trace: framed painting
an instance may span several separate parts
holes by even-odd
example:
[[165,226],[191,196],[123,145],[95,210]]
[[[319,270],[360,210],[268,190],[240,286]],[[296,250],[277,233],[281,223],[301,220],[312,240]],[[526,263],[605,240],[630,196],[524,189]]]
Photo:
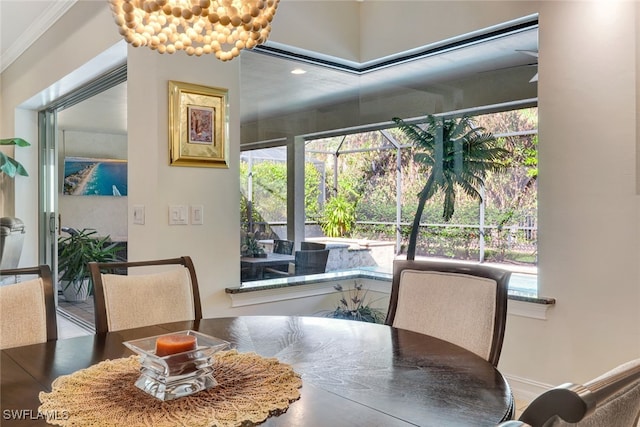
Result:
[[64,171],[63,194],[68,195],[93,196],[127,196],[128,185],[127,182],[127,161],[120,159],[96,158],[89,157],[67,156],[64,160]]
[[228,91],[224,89],[173,81],[169,81],[169,116],[170,164],[177,166],[212,167],[228,168],[228,126],[227,111]]

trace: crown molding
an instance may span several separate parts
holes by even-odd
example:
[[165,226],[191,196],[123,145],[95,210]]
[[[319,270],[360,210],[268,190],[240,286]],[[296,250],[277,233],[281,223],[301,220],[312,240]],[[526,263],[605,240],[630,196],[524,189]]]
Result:
[[12,45],[7,48],[0,58],[0,72],[2,72],[10,65],[24,52],[41,36],[79,0],[58,0],[60,1],[49,2],[48,6],[34,20],[16,40]]

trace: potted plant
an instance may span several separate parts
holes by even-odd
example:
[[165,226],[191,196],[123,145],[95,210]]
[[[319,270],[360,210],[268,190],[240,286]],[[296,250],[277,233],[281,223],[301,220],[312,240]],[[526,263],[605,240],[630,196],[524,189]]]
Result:
[[[16,174],[24,176],[28,176],[27,172],[23,165],[11,157],[7,155],[0,151],[0,171],[5,174],[11,178],[15,177]],[[21,147],[25,147],[30,146],[30,143],[21,138],[8,138],[6,139],[0,139],[0,145],[15,145]]]
[[262,246],[255,237],[254,233],[247,233],[244,239],[244,241],[241,247],[242,256],[258,258],[262,258],[267,256],[266,252]]
[[363,285],[359,283],[355,282],[353,288],[346,291],[345,292],[340,284],[335,285],[334,288],[343,293],[336,308],[332,310],[322,312],[323,316],[333,318],[353,320],[372,323],[383,323],[387,314],[382,309],[370,307],[374,301],[367,302],[366,297],[369,290],[363,290]]
[[67,228],[68,236],[61,236],[58,240],[58,267],[63,294],[67,301],[84,301],[92,291],[92,283],[88,266],[88,262],[110,262],[117,261],[117,242],[110,242],[110,236],[102,237],[97,237],[97,231],[93,229],[83,229],[79,231]]

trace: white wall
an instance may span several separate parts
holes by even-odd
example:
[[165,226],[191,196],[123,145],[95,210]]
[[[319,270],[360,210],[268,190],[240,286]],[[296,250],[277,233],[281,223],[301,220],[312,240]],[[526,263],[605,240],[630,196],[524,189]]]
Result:
[[539,288],[542,295],[555,297],[557,302],[547,321],[511,317],[507,326],[505,346],[500,366],[503,371],[550,384],[568,381],[582,382],[627,360],[640,357],[640,278],[638,268],[640,248],[638,197],[635,184],[639,168],[635,161],[638,138],[636,134],[637,106],[634,98],[639,81],[636,66],[636,45],[640,33],[635,19],[639,5],[635,2],[540,2],[539,113]]
[[[204,315],[210,317],[228,314],[229,301],[224,292],[225,287],[238,285],[240,278],[240,268],[238,259],[240,222],[239,213],[240,194],[239,189],[239,61],[221,62],[212,56],[190,57],[183,53],[162,56],[152,50],[128,48],[128,78],[129,232],[128,259],[138,260],[188,255],[192,256],[198,275]],[[229,103],[229,169],[169,166],[168,80],[179,81],[228,89]],[[204,209],[204,225],[168,225],[168,205],[202,205]],[[133,205],[145,205],[146,216],[144,225],[132,224],[132,209]]]

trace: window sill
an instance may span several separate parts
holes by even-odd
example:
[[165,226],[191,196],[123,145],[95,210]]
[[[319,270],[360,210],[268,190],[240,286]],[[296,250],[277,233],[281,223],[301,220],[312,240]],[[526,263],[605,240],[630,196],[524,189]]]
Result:
[[[301,276],[245,282],[238,287],[229,287],[224,290],[231,297],[232,307],[239,307],[258,304],[262,304],[300,298],[318,296],[335,292],[334,285],[342,281],[361,279],[368,279],[367,287],[373,291],[385,293],[390,293],[392,275],[388,273],[365,269],[333,272],[308,276]],[[520,292],[517,294],[509,292],[508,314],[518,316],[542,320],[546,320],[548,310],[555,305],[555,299],[551,298],[535,296],[530,294],[526,295]]]

